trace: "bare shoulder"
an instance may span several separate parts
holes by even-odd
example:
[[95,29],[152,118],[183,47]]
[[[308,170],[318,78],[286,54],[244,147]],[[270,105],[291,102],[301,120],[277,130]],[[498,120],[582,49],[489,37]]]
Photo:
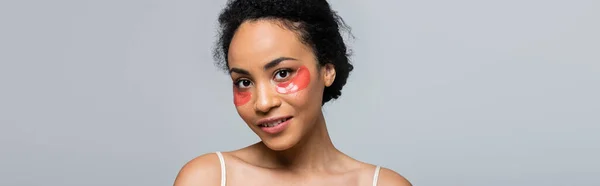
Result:
[[377,186],[412,186],[412,185],[408,180],[398,173],[390,169],[382,167],[379,174],[378,182]]
[[220,162],[218,156],[214,153],[208,153],[197,157],[191,160],[184,165],[179,172],[174,182],[174,186],[205,186],[210,185],[212,186],[220,184],[220,179],[221,175],[220,168]]

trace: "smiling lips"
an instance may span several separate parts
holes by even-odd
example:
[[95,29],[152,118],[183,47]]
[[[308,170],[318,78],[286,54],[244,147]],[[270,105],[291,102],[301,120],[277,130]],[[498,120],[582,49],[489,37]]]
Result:
[[[310,73],[306,66],[301,66],[297,71],[295,76],[291,79],[285,82],[279,83],[276,85],[275,89],[278,93],[283,94],[288,94],[295,93],[304,89],[309,86],[310,80]],[[243,91],[236,87],[234,87],[234,106],[241,106],[245,104],[250,101],[252,96],[250,91]]]
[[283,118],[274,120],[259,122],[258,126],[261,127],[274,127],[292,118],[290,117],[286,117],[288,118]]
[[257,122],[257,126],[259,126],[261,130],[262,130],[267,133],[272,134],[276,134],[282,132],[288,125],[291,122],[292,118],[290,115],[289,117],[285,117],[273,118],[259,120],[259,122]]

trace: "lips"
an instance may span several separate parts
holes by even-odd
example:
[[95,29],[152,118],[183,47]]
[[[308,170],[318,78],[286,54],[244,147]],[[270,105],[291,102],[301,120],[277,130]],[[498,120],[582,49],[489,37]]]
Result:
[[264,132],[271,135],[276,135],[282,133],[288,126],[292,121],[293,117],[289,116],[287,117],[276,117],[265,119],[260,120],[257,124],[263,132]]
[[256,125],[262,128],[268,128],[275,127],[287,121],[292,118],[291,116],[288,116],[284,117],[276,117],[259,120]]

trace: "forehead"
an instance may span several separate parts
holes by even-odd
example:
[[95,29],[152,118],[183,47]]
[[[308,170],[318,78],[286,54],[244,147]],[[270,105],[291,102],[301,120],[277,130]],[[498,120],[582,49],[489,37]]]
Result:
[[229,66],[232,67],[251,68],[255,66],[261,66],[276,58],[283,57],[289,57],[305,61],[304,59],[312,58],[312,50],[300,41],[297,33],[284,27],[281,22],[273,20],[258,20],[256,21],[247,21],[241,24],[233,37],[229,47],[228,56]]

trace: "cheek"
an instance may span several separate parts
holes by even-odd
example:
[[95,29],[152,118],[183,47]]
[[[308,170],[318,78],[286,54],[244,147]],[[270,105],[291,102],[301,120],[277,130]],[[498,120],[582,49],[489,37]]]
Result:
[[298,69],[296,76],[292,79],[286,82],[280,83],[276,85],[276,91],[279,93],[284,94],[288,94],[295,93],[304,89],[307,88],[310,83],[310,73],[308,69],[304,66],[303,66]]
[[237,108],[237,106],[241,106],[249,102],[251,98],[251,92],[247,91],[241,91],[237,88],[235,87],[233,88],[234,96],[234,104]]

